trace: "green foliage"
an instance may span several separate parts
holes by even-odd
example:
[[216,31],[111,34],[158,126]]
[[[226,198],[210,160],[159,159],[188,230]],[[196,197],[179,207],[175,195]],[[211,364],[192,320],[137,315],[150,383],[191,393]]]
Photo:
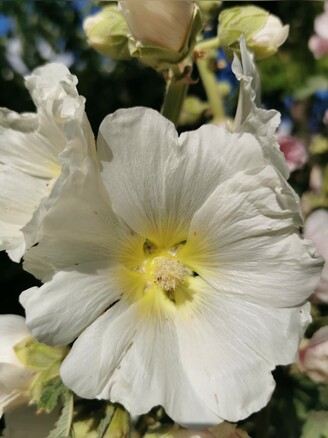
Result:
[[101,421],[97,430],[98,436],[97,434],[97,438],[104,438],[110,424],[112,420],[113,416],[115,412],[115,408],[114,405],[108,405],[107,409],[106,410],[106,415]]
[[72,424],[73,418],[74,406],[73,393],[68,392],[62,397],[63,401],[63,406],[60,417],[56,423],[55,427],[50,433],[47,438],[74,438],[74,433],[72,430]]
[[68,388],[64,385],[60,377],[54,379],[44,388],[40,398],[37,403],[38,409],[42,411],[51,412],[57,405],[60,398],[65,399],[69,392]]
[[303,428],[301,438],[328,438],[328,411],[317,411],[319,412],[311,411],[309,416]]

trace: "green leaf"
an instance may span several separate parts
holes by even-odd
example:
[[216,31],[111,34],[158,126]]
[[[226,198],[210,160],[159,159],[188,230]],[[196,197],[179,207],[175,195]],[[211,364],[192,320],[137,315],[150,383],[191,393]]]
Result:
[[74,435],[72,431],[72,426],[73,414],[74,404],[73,395],[70,391],[63,397],[64,405],[60,417],[56,423],[55,427],[49,434],[47,438],[74,438]]
[[328,411],[314,411],[310,412],[307,420],[303,428],[301,438],[328,438]]
[[68,393],[68,389],[63,383],[60,377],[57,377],[48,384],[44,389],[40,398],[37,403],[38,409],[43,410],[50,412],[55,408],[58,402],[59,397],[65,397]]
[[97,438],[103,438],[110,424],[112,419],[115,412],[115,407],[112,405],[108,405],[108,406],[106,410],[106,415],[101,421],[97,430],[98,434]]

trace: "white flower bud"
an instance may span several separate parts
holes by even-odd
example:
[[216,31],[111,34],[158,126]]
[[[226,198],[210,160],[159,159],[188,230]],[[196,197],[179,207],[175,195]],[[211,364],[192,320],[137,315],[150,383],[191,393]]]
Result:
[[271,14],[267,11],[256,6],[251,5],[247,6],[240,6],[227,9],[220,14],[218,32],[221,46],[227,48],[239,51],[239,38],[244,35],[247,45],[252,51],[257,59],[262,59],[270,56],[277,52],[277,49],[284,43],[288,36],[289,29],[289,25],[283,25],[279,18]]
[[194,14],[194,2],[191,0],[183,0],[179,1],[171,0],[160,0],[156,1],[148,0],[125,0],[120,2],[121,8],[133,37],[137,40],[154,44],[158,46],[178,52],[182,49],[188,36]]
[[263,28],[252,37],[252,41],[261,46],[271,46],[277,49],[285,42],[288,36],[289,30],[289,25],[283,25],[281,21],[277,16],[270,14]]

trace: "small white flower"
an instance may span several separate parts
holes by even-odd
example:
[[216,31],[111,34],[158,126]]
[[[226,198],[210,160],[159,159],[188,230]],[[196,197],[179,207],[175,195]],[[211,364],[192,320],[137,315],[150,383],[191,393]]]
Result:
[[26,368],[18,359],[15,353],[14,348],[18,343],[31,336],[26,326],[25,319],[17,315],[1,315],[0,318],[0,418],[3,412],[28,402],[29,389],[35,374],[32,370]]
[[193,0],[160,0],[156,1],[150,0],[123,0],[119,2],[133,37],[137,40],[150,43],[178,52],[184,45],[190,29],[194,12],[195,5]]
[[216,424],[224,420],[237,421],[262,408],[268,401],[274,388],[271,372],[277,365],[287,364],[295,360],[300,339],[309,320],[309,305],[304,303],[316,285],[322,265],[311,244],[300,237],[299,228],[301,221],[297,197],[282,175],[289,173],[274,136],[278,117],[276,113],[257,109],[248,71],[254,71],[250,56],[244,53],[242,61],[250,64],[239,69],[244,107],[240,109],[235,134],[214,125],[206,125],[195,131],[178,135],[173,125],[155,111],[143,108],[121,110],[105,118],[100,128],[97,147],[101,165],[101,175],[94,160],[75,156],[73,146],[64,166],[67,175],[62,184],[61,196],[54,200],[39,228],[38,245],[28,251],[24,267],[46,283],[41,287],[28,289],[20,296],[27,313],[27,323],[34,336],[44,342],[56,345],[71,343],[77,338],[61,369],[62,381],[82,397],[106,399],[121,403],[134,415],[142,414],[160,404],[177,423],[192,425]]
[[[33,244],[33,235],[47,207],[46,201],[61,171],[60,156],[70,142],[79,141],[82,151],[85,138],[92,134],[84,112],[84,98],[78,95],[76,88],[77,79],[71,75],[66,67],[60,64],[50,64],[36,70],[26,78],[26,85],[37,108],[37,113],[29,113],[19,114],[4,108],[0,109],[0,182],[1,186],[0,199],[0,249],[5,249],[14,261],[19,261],[26,249],[26,244],[22,230],[27,224],[25,237]],[[60,193],[58,185],[55,192]],[[90,136],[87,142],[92,143]]]

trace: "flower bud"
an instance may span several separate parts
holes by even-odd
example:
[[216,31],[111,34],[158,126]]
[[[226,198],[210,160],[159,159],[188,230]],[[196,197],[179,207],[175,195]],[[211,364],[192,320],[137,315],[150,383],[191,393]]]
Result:
[[218,32],[221,47],[228,48],[238,51],[239,47],[239,37],[244,34],[247,45],[253,52],[256,59],[264,59],[276,53],[279,47],[284,43],[288,36],[289,30],[289,25],[283,25],[279,18],[263,9],[256,6],[241,6],[224,10],[220,13]]
[[328,325],[318,330],[314,335],[300,351],[299,356],[299,366],[300,370],[309,376],[314,382],[321,383],[328,383]]
[[118,6],[107,6],[99,13],[86,19],[84,23],[84,29],[88,37],[88,43],[100,53],[118,60],[136,58],[158,70],[164,70],[177,65],[189,55],[196,41],[196,37],[202,26],[199,9],[192,0],[183,0],[179,1],[171,0],[160,0],[156,1],[148,0],[125,0],[120,2]]
[[92,16],[86,18],[83,24],[83,28],[87,35],[89,44],[100,53],[118,60],[129,59],[131,58],[128,47],[128,40],[129,29],[125,20],[121,13],[118,10],[117,6],[107,6],[102,9],[102,11]]
[[194,14],[194,2],[191,0],[159,0],[155,1],[151,0],[125,0],[120,2],[121,8],[133,37],[137,41],[148,43],[177,52],[181,50],[185,44],[187,37],[188,37]]

